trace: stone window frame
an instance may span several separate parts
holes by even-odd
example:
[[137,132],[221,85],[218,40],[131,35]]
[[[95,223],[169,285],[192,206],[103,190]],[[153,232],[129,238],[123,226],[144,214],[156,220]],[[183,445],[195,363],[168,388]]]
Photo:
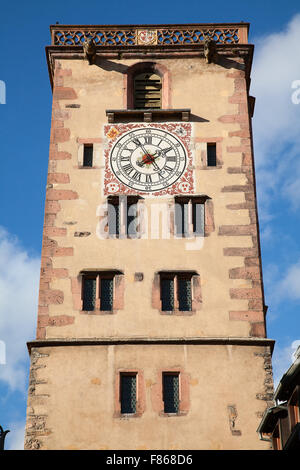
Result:
[[[174,366],[175,367],[168,367],[160,368],[157,373],[157,380],[155,384],[151,387],[151,395],[152,407],[155,412],[161,417],[170,417],[179,418],[187,415],[190,409],[190,392],[189,388],[190,378],[189,374],[186,373],[183,367],[179,366],[178,367]],[[164,409],[163,392],[163,374],[179,374],[179,411],[176,413],[165,413]]]
[[[131,368],[119,368],[115,373],[115,381],[114,385],[115,389],[114,412],[114,418],[123,418],[127,419],[132,418],[138,418],[142,416],[145,410],[145,387],[144,374],[143,370],[139,369]],[[136,375],[136,413],[121,413],[121,375]]]
[[[168,371],[162,373],[162,393],[164,405],[164,414],[171,414],[169,415],[177,414],[179,413],[181,397],[181,380],[180,373],[176,371]],[[167,405],[166,400],[166,396],[164,388],[165,382],[165,377],[171,377],[169,376],[177,377],[178,381],[178,410],[176,411],[166,411],[166,407]]]
[[[173,238],[178,239],[192,239],[198,237],[208,237],[211,233],[215,231],[214,214],[214,209],[213,200],[209,196],[205,195],[187,195],[180,194],[182,195],[176,195],[168,204],[169,209],[169,213],[170,233]],[[204,204],[204,234],[195,234],[192,229],[192,225],[190,221],[188,222],[190,229],[188,236],[182,236],[176,233],[175,208],[176,200],[181,201],[190,200],[194,200]],[[192,207],[188,213],[191,214]]]
[[[223,168],[222,149],[223,141],[223,137],[195,137],[194,139],[196,146],[200,145],[200,159],[199,163],[197,167],[202,170],[217,170]],[[216,144],[216,166],[208,166],[207,147],[211,144]]]
[[[101,168],[101,162],[102,138],[77,138],[78,149],[77,152],[77,157],[78,169],[88,170],[97,169]],[[92,166],[84,166],[84,146],[93,146]]]
[[[207,199],[207,196],[201,196],[191,195],[189,196],[179,195],[174,197],[174,238],[187,238],[200,237],[205,235],[205,203]],[[176,204],[182,205],[181,204],[186,202],[188,206],[187,215],[188,219],[186,222],[188,229],[187,233],[178,233],[176,227]],[[203,233],[198,233],[194,231],[193,208],[194,204],[198,204],[196,203],[203,205]]]
[[[124,308],[124,274],[122,271],[114,270],[102,270],[88,269],[80,272],[78,277],[72,281],[73,304],[75,309],[79,310],[81,314],[92,315],[109,315],[116,314],[119,310]],[[113,310],[100,310],[100,287],[101,279],[110,278],[113,277]],[[83,300],[84,278],[96,278],[96,287],[95,310],[83,310]]]
[[[155,273],[153,282],[152,291],[152,307],[157,310],[158,310],[161,315],[180,316],[189,316],[193,315],[202,308],[202,302],[201,281],[199,273],[195,271],[189,270],[184,271],[172,270],[163,270]],[[178,289],[177,278],[179,277],[183,278],[187,277],[191,277],[191,284],[192,306],[191,310],[184,311],[179,309]],[[164,276],[166,278],[170,276],[174,278],[174,309],[169,311],[162,310],[161,287],[161,280]]]
[[165,65],[156,62],[148,61],[141,61],[127,68],[127,72],[124,76],[124,107],[129,110],[134,108],[134,77],[142,73],[147,73],[147,72],[156,74],[160,76],[162,85],[161,90],[161,109],[171,109],[171,77],[170,72]]

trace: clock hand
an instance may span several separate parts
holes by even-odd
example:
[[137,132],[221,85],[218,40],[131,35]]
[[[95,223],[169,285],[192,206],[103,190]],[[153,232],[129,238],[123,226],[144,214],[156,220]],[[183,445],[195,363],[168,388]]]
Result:
[[154,159],[151,163],[153,164],[154,168],[160,172],[161,170],[155,161]]
[[151,158],[151,156],[140,141],[137,139],[133,139],[133,141],[136,145],[141,147],[143,151],[146,155],[146,156]]

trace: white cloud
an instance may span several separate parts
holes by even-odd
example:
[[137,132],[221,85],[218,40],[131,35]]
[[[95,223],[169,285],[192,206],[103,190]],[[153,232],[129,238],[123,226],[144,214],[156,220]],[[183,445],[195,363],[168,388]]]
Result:
[[256,107],[253,123],[256,146],[256,159],[259,164],[266,165],[266,159],[274,154],[280,154],[281,147],[287,142],[300,141],[299,128],[300,106],[292,102],[292,94],[296,92],[292,87],[293,83],[300,78],[300,57],[298,50],[300,27],[300,15],[296,15],[283,31],[263,37],[254,41],[256,46],[253,65],[251,91],[256,97]]
[[283,348],[280,348],[275,345],[275,348],[273,356],[273,369],[274,375],[273,374],[274,385],[275,390],[283,376],[295,360],[295,353],[297,349],[300,344],[300,339],[296,339],[298,340],[293,340],[291,344]]
[[5,346],[5,364],[0,363],[0,380],[10,387],[11,390],[25,391],[26,379],[28,372],[28,354],[26,344],[27,341],[32,340],[35,336],[35,332],[37,313],[37,303],[38,287],[40,264],[40,258],[36,257],[31,257],[20,245],[17,239],[8,233],[5,229],[0,227],[0,340]]
[[279,199],[283,196],[290,202],[292,207],[296,208],[300,206],[300,103],[294,104],[298,101],[299,93],[295,87],[300,79],[300,55],[298,49],[300,30],[300,15],[298,14],[292,19],[284,30],[259,38],[254,39],[255,47],[251,85],[251,94],[256,97],[256,103],[253,121],[255,159],[257,172],[257,181],[261,213],[265,217],[268,211],[268,206],[272,201],[274,197]]

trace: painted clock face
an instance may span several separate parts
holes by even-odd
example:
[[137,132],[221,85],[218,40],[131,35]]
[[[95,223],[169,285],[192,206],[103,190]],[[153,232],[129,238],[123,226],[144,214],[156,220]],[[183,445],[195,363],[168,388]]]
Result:
[[165,130],[154,128],[137,128],[125,134],[124,134],[117,140],[110,153],[110,166],[117,179],[129,187],[138,191],[153,192],[158,191],[175,183],[181,176],[185,170],[187,162],[187,154],[184,146],[175,135]]

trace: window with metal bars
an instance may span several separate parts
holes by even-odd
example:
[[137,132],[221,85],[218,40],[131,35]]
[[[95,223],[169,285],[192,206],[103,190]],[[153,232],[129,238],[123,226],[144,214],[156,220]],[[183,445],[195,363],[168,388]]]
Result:
[[192,274],[188,273],[177,274],[175,273],[161,273],[160,276],[161,302],[161,311],[172,311],[176,310],[181,311],[192,311]]
[[120,373],[120,394],[121,414],[136,414],[137,390],[137,373],[128,374],[130,373]]
[[174,373],[166,372],[162,374],[163,384],[163,393],[164,413],[179,413],[179,373]]
[[165,311],[173,311],[174,309],[174,277],[164,278],[163,276],[161,279],[161,294],[162,310]]
[[93,165],[93,145],[91,144],[84,144],[83,151],[83,166],[86,167],[92,167]]
[[204,236],[205,228],[205,202],[203,198],[191,197],[175,197],[175,232],[176,236],[180,237],[199,236]]
[[93,311],[95,310],[96,292],[96,276],[84,276],[83,279],[83,310],[86,311]]
[[155,108],[160,109],[162,100],[162,84],[160,76],[151,72],[146,73],[140,73],[134,77],[134,108],[136,109]]
[[179,305],[178,307],[179,311],[188,311],[192,310],[192,301],[191,282],[191,278],[182,278],[178,277],[177,281],[178,287],[177,285],[178,291],[178,301]]
[[109,311],[113,310],[113,277],[108,277],[106,278],[100,278],[100,310],[103,311]]
[[82,307],[83,311],[93,311],[97,310],[104,311],[112,311],[114,307],[114,273],[102,273],[98,274],[94,274],[87,274],[83,275],[82,282]]

